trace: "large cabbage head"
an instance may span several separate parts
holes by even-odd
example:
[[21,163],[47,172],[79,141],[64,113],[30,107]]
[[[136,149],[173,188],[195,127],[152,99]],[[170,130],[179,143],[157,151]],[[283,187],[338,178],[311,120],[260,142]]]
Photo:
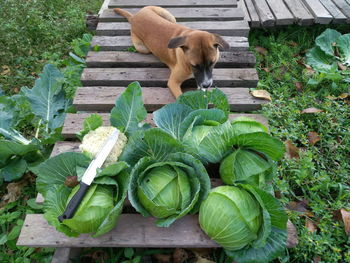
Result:
[[276,257],[285,249],[286,236],[286,228],[287,218],[283,208],[278,201],[273,196],[258,188],[250,185],[240,185],[236,186],[222,186],[212,189],[209,194],[207,199],[202,202],[199,213],[199,222],[202,229],[208,236],[219,244],[225,249],[226,253],[239,263],[252,263],[269,262]]
[[168,226],[177,219],[189,213],[194,213],[198,211],[200,203],[208,194],[210,187],[210,181],[207,173],[201,162],[190,155],[183,153],[169,154],[166,161],[160,162],[156,161],[149,157],[144,157],[136,164],[131,173],[131,182],[129,188],[129,198],[131,203],[136,210],[145,216],[152,216],[158,218],[157,226]]

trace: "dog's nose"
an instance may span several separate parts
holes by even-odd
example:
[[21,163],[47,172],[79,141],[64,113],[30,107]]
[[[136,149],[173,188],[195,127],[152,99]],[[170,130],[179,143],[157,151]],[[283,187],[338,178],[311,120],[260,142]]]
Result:
[[210,80],[208,80],[202,83],[202,85],[201,85],[203,89],[207,89],[210,88],[213,82],[211,78]]

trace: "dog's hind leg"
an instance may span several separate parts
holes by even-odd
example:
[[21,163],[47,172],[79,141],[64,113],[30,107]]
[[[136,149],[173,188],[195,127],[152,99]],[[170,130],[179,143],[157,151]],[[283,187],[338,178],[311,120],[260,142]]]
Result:
[[160,16],[169,21],[173,23],[176,23],[176,18],[167,10],[163,8],[156,6],[151,6],[152,10]]
[[131,33],[132,42],[135,47],[136,50],[140,53],[147,54],[151,53],[149,49],[145,46],[142,40],[135,35],[136,34]]

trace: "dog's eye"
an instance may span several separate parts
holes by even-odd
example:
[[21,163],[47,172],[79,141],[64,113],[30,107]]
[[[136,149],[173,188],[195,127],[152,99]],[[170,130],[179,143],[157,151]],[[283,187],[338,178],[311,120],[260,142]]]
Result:
[[214,48],[216,48],[216,50],[219,46],[219,44],[214,44]]
[[199,69],[200,67],[200,65],[199,64],[195,65],[191,64],[192,67],[196,69]]

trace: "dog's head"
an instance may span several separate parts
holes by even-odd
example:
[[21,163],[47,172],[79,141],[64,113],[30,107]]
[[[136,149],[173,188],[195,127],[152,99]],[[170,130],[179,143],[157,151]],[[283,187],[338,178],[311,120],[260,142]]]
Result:
[[195,79],[197,83],[198,89],[207,89],[211,86],[213,82],[212,73],[213,68],[219,58],[219,46],[224,49],[228,49],[229,45],[221,36],[204,31],[195,30],[184,36],[177,37],[170,40],[168,44],[168,48],[182,48],[186,62],[191,68]]

